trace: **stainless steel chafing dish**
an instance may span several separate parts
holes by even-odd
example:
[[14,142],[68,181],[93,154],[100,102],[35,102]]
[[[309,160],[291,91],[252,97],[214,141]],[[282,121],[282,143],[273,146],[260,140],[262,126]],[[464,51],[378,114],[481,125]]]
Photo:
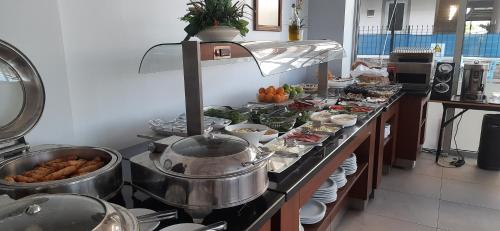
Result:
[[246,140],[231,135],[210,134],[187,137],[189,138],[171,137],[164,141],[156,144],[156,151],[135,156],[131,160],[132,183],[139,188],[156,198],[168,204],[185,209],[193,218],[195,222],[199,222],[214,209],[232,207],[246,203],[255,199],[264,193],[267,189],[269,182],[267,174],[267,162],[272,153],[266,153],[250,145]]
[[[52,148],[35,151],[30,151],[24,137],[37,123],[43,112],[45,100],[45,94],[42,81],[35,67],[23,53],[4,41],[0,40],[0,194],[7,194],[11,197],[17,199],[29,195],[39,193],[76,193],[105,198],[109,198],[120,189],[123,183],[121,164],[122,157],[119,153],[113,150],[102,148],[86,147],[57,146]],[[105,165],[99,169],[88,174],[60,180],[36,183],[21,183],[5,181],[4,177],[18,174],[31,169],[40,163],[69,155],[73,155],[90,160],[98,156],[105,161]]]
[[134,215],[126,209],[118,205],[109,203],[96,198],[80,195],[62,194],[44,195],[34,195],[4,204],[0,210],[0,224],[10,230],[31,230],[44,231],[61,230],[84,231],[139,231],[138,221]]

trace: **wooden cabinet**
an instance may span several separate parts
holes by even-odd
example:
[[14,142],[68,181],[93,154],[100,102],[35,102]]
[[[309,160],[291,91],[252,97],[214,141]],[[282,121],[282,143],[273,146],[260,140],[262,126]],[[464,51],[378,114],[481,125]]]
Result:
[[377,120],[373,120],[360,130],[354,139],[336,155],[308,182],[296,193],[290,198],[287,201],[275,217],[273,217],[273,230],[292,231],[297,231],[299,224],[299,209],[309,201],[314,193],[342,163],[353,152],[357,154],[358,168],[356,173],[347,177],[348,183],[337,192],[337,201],[327,205],[326,215],[322,221],[313,225],[304,225],[305,230],[329,230],[330,225],[339,211],[347,205],[347,199],[354,199],[366,203],[369,197],[372,192],[373,170],[376,136],[377,136],[376,130]]
[[[385,109],[381,114],[377,120],[377,137],[375,151],[374,171],[373,176],[374,176],[373,185],[374,189],[378,188],[381,182],[384,166],[392,166],[396,159],[396,147],[398,135],[400,101],[398,100]],[[390,124],[390,135],[386,138],[384,137],[386,124]]]
[[417,95],[406,95],[401,99],[399,107],[399,121],[396,148],[396,159],[394,165],[401,167],[410,168],[414,166],[417,157],[421,150],[421,147],[424,142],[426,120],[427,118],[427,107],[430,95],[428,94],[423,96]]

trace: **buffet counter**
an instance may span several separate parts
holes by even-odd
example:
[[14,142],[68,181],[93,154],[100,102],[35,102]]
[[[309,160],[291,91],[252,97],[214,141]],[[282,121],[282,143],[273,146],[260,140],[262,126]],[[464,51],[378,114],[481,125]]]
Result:
[[[382,168],[391,166],[392,159],[399,158],[395,153],[398,127],[397,117],[400,113],[400,103],[407,97],[414,97],[410,94],[398,93],[382,104],[366,117],[359,120],[355,126],[343,129],[335,135],[329,138],[320,146],[316,147],[306,154],[291,166],[281,173],[269,173],[270,184],[266,193],[253,202],[233,208],[216,210],[206,218],[204,224],[223,220],[228,222],[228,230],[299,230],[299,209],[308,202],[314,193],[352,153],[356,153],[358,163],[357,172],[347,177],[348,183],[337,192],[337,201],[327,205],[327,212],[321,222],[313,225],[304,225],[304,230],[327,230],[331,223],[336,219],[338,214],[348,206],[352,208],[363,209],[369,198],[374,196],[374,191],[382,179]],[[147,152],[148,146],[151,142],[145,142],[120,151],[124,158],[124,176],[126,182],[130,182],[130,169],[128,161],[131,157]],[[167,209],[171,207],[165,205],[129,185],[128,190],[137,191],[124,197],[137,201],[141,197],[149,200],[156,201],[155,206],[159,204]],[[390,137],[384,137],[384,127],[385,123],[391,123],[391,133]],[[180,211],[181,217],[180,221],[191,222],[190,216]],[[140,207],[142,202],[138,204],[126,204],[126,207]],[[389,162],[383,158],[390,158]]]

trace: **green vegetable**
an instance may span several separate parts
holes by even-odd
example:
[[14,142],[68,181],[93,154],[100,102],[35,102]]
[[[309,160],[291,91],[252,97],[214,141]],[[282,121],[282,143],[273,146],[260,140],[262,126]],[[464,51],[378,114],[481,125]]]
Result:
[[291,89],[289,85],[288,84],[284,84],[283,87],[283,88],[285,92],[285,93],[289,93]]
[[295,90],[291,90],[289,93],[289,98],[293,98],[292,99],[296,96],[297,96],[297,92]]
[[237,110],[233,110],[229,109],[225,110],[212,108],[204,112],[204,115],[207,116],[227,119],[232,121],[232,124],[235,124],[240,123],[248,119],[246,114],[241,112]]
[[303,88],[300,86],[299,86],[295,88],[296,92],[299,94],[304,92]]

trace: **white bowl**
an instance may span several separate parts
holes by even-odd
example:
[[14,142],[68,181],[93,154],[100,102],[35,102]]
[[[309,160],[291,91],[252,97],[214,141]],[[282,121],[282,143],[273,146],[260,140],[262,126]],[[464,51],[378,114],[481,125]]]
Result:
[[336,124],[344,127],[348,127],[353,126],[355,125],[357,121],[357,117],[356,115],[344,114],[338,114],[340,115],[335,115],[331,117],[331,121]]
[[[265,133],[270,128],[264,125],[256,124],[234,124],[236,125],[232,125],[225,127],[226,131],[233,135],[244,139],[248,141],[251,145],[258,146],[261,138]],[[254,129],[259,131],[253,132],[238,132],[239,129]]]
[[232,41],[239,33],[240,35],[240,31],[232,27],[224,26],[214,26],[207,28],[197,34],[196,37],[205,42],[227,41]]
[[265,135],[265,134],[260,138],[260,142],[268,142],[278,137],[279,136],[279,132],[277,130],[273,129],[269,129],[269,130],[273,130],[275,133],[269,135]]
[[310,118],[314,123],[314,121],[324,123],[333,122],[331,121],[332,117],[332,114],[330,112],[326,111],[319,111],[321,112],[316,112],[312,114],[311,114]]

